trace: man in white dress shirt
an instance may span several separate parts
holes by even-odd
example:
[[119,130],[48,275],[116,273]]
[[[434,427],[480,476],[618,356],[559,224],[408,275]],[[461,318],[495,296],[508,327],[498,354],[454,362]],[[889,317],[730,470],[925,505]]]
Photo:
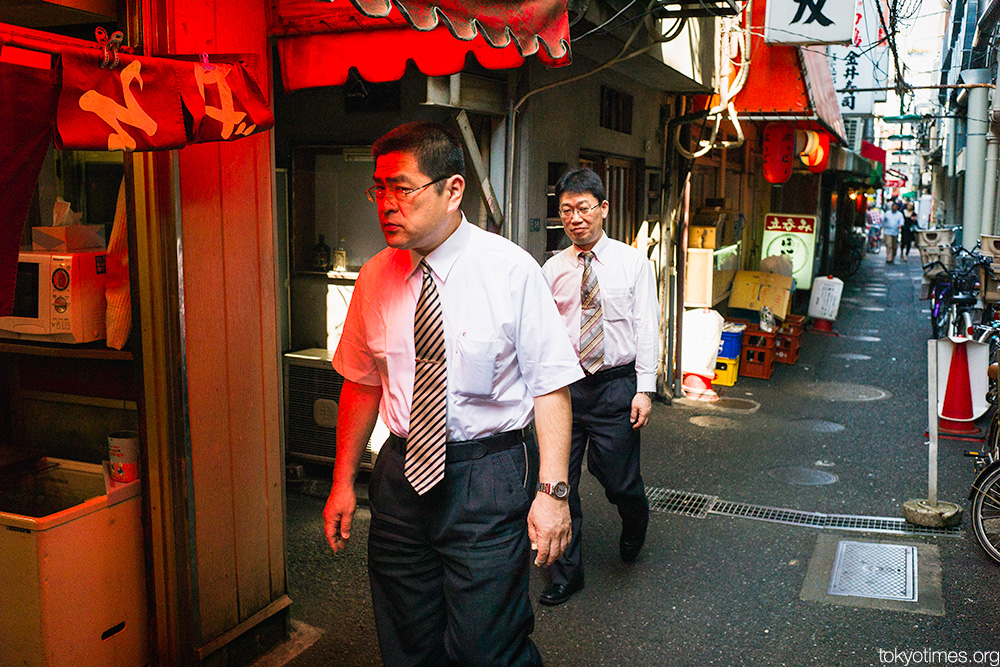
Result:
[[[368,557],[374,612],[383,661],[388,665],[541,665],[541,657],[530,638],[534,620],[528,593],[531,547],[537,547],[536,565],[550,565],[570,541],[567,480],[571,421],[568,385],[583,375],[540,269],[532,257],[508,240],[470,225],[460,210],[465,185],[463,148],[445,128],[435,123],[409,123],[393,130],[375,143],[374,186],[369,189],[388,247],[365,264],[359,275],[333,365],[345,379],[340,398],[333,486],[323,514],[326,537],[335,553],[347,547],[356,505],[354,483],[362,453],[379,413],[393,434],[380,453],[369,483],[371,510]],[[533,418],[537,444],[529,431]]]
[[588,470],[599,480],[609,501],[615,505],[623,523],[618,545],[623,562],[635,561],[644,543],[648,521],[648,506],[640,470],[640,429],[648,423],[655,388],[658,345],[659,313],[653,268],[644,255],[637,250],[605,235],[602,227],[610,209],[600,177],[591,169],[579,169],[562,176],[555,189],[562,224],[573,245],[547,261],[543,269],[586,376],[571,386],[573,427],[569,474],[572,539],[563,556],[548,569],[550,582],[538,601],[547,605],[561,604],[584,586],[581,546],[582,511],[578,489],[583,458],[587,454]]

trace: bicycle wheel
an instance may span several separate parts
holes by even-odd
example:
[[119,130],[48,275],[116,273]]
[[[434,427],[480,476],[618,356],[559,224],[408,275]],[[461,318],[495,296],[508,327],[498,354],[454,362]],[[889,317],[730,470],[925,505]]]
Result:
[[1000,563],[1000,467],[984,478],[974,491],[972,507],[972,523],[977,541],[990,558]]

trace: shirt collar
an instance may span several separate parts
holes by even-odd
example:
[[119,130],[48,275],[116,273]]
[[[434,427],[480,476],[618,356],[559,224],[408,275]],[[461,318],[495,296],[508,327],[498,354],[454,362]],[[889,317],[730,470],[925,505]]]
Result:
[[409,251],[411,262],[410,270],[407,275],[411,276],[417,270],[422,259],[429,265],[433,273],[437,275],[442,282],[446,282],[448,275],[471,237],[471,225],[466,218],[463,211],[461,222],[455,231],[427,256],[422,256],[412,250]]
[[[593,252],[596,260],[601,262],[607,251],[610,241],[606,233],[602,231],[601,237],[591,249],[590,252]],[[572,249],[574,261],[578,263],[582,261],[579,257],[580,253],[585,252],[573,244]]]

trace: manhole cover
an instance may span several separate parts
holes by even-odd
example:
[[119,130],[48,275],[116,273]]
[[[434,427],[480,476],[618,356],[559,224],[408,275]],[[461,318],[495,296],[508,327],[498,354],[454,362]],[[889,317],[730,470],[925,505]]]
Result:
[[845,426],[838,423],[816,419],[798,419],[790,422],[793,426],[809,431],[820,433],[833,433],[843,431]]
[[832,355],[832,356],[840,358],[847,360],[857,361],[870,360],[871,356],[862,354],[854,353],[840,353]]
[[861,402],[879,400],[886,398],[890,395],[887,391],[872,386],[848,383],[830,382],[819,382],[797,386],[799,391],[809,397],[834,402]]
[[756,412],[760,407],[760,403],[749,399],[731,398],[722,397],[711,405],[713,408],[717,409],[741,412]]
[[811,486],[832,484],[838,481],[838,477],[832,473],[799,466],[791,466],[778,468],[767,471],[767,474],[775,480],[798,486]]
[[828,593],[832,595],[850,596],[916,602],[918,598],[917,581],[917,546],[855,542],[843,540],[838,542]]
[[714,429],[728,429],[737,427],[737,422],[732,419],[724,417],[709,415],[701,415],[690,418],[689,422],[697,426]]

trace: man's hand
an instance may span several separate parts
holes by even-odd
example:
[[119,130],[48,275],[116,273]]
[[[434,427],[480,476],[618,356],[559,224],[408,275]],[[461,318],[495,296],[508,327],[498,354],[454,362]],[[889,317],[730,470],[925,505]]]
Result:
[[631,403],[631,421],[634,429],[640,429],[648,423],[651,412],[652,404],[651,398],[644,393],[635,393]]
[[353,517],[356,509],[356,496],[352,485],[334,485],[328,498],[323,514],[325,535],[328,542],[335,553],[345,549],[350,538]]
[[528,515],[528,534],[533,547],[537,547],[536,566],[546,567],[553,564],[562,554],[570,542],[572,530],[568,501],[556,499],[546,493],[537,492]]

